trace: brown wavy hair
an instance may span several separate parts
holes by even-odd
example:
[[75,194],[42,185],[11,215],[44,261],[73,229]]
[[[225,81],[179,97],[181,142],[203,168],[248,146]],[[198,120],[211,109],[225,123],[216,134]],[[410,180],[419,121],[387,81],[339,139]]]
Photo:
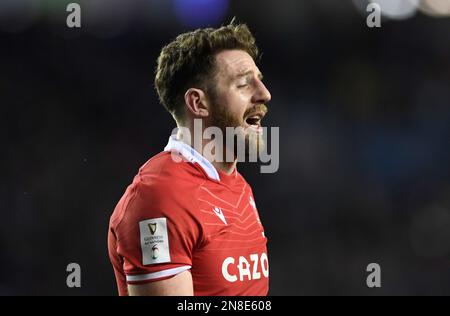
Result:
[[187,90],[192,87],[202,89],[205,93],[210,94],[214,93],[214,77],[216,72],[215,55],[224,50],[238,49],[246,52],[256,61],[259,55],[258,49],[255,42],[255,39],[246,24],[235,24],[233,19],[230,24],[216,29],[212,28],[197,29],[197,30],[179,35],[176,39],[163,48],[157,60],[156,74],[155,79],[155,85],[160,101],[169,112],[176,117],[181,117],[184,104],[184,95]]

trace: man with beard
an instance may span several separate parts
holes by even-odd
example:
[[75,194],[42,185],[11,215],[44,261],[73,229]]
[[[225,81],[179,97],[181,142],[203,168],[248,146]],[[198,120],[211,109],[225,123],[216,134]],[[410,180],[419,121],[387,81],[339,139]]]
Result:
[[[171,136],[164,151],[153,157],[142,166],[116,207],[111,217],[108,238],[109,255],[113,266],[120,295],[248,295],[252,296],[267,295],[268,291],[269,268],[265,236],[250,186],[238,172],[236,167],[239,139],[245,146],[245,152],[258,151],[263,147],[261,121],[267,111],[266,103],[272,98],[262,81],[262,75],[255,63],[258,57],[258,50],[253,36],[245,24],[231,24],[217,29],[207,28],[179,35],[175,40],[163,48],[157,62],[155,85],[161,102],[172,115],[178,125],[178,133]],[[202,122],[202,132],[212,127],[218,128],[225,136],[227,127],[237,129],[235,145],[227,144],[225,137],[214,137],[215,150],[222,149],[222,159],[208,159],[201,154],[204,146],[211,141],[201,138],[199,146],[191,146],[195,138],[195,123]]]

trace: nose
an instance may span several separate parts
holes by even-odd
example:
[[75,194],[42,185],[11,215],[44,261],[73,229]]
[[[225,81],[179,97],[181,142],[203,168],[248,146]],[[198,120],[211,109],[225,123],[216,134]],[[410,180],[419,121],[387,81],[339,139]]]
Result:
[[257,87],[253,96],[253,103],[259,103],[264,104],[270,101],[271,99],[271,95],[269,91],[261,80],[257,80]]

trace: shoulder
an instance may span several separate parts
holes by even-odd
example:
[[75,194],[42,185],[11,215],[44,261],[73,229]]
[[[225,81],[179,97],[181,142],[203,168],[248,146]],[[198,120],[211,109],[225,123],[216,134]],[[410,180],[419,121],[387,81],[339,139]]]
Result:
[[193,164],[185,161],[179,156],[170,152],[162,152],[155,156],[145,163],[140,169],[133,182],[137,184],[139,194],[150,196],[154,198],[160,198],[164,200],[167,196],[173,197],[178,196],[180,192],[189,193],[193,193],[192,190],[196,190],[205,180],[203,173],[199,172],[198,168]]
[[194,165],[184,161],[178,160],[169,152],[162,152],[153,157],[140,168],[132,183],[128,188],[117,205],[111,218],[111,224],[115,226],[124,221],[130,221],[134,222],[149,218],[164,217],[181,219],[187,216],[196,208],[197,202],[198,188],[204,181],[203,174],[199,172]]
[[248,190],[252,191],[251,186],[240,172],[236,170],[235,177],[232,182],[232,184],[231,186],[233,191],[237,191]]

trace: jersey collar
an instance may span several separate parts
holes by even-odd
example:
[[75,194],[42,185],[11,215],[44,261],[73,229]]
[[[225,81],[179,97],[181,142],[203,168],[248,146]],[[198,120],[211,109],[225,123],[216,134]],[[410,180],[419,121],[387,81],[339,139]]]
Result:
[[185,143],[177,139],[175,135],[171,135],[169,139],[168,143],[164,149],[164,151],[176,151],[181,155],[187,160],[192,163],[197,163],[202,168],[209,178],[214,179],[212,180],[220,181],[219,175],[215,167],[204,157],[192,147]]

